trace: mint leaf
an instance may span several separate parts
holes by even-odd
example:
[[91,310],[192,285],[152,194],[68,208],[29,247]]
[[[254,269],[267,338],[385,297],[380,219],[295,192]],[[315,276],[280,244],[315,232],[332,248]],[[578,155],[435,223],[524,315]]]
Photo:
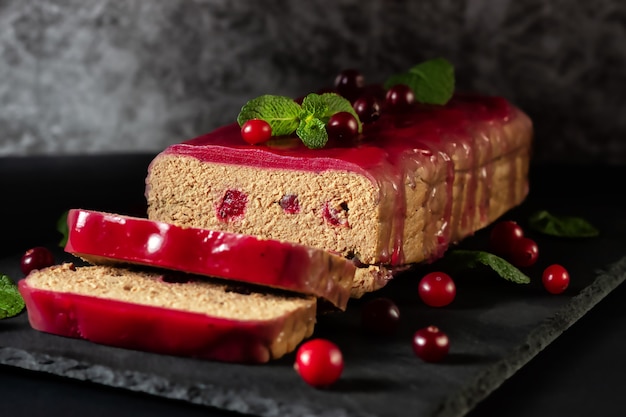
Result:
[[501,277],[509,281],[519,284],[526,284],[530,283],[530,278],[517,268],[502,258],[493,254],[487,252],[474,250],[455,250],[447,254],[444,259],[446,264],[456,270],[463,269],[473,269],[482,265],[490,268]]
[[25,307],[24,301],[16,286],[8,276],[0,274],[0,319],[12,317],[20,313]]
[[302,106],[302,110],[300,118],[302,120],[309,114],[316,118],[321,119],[327,114],[329,109],[327,104],[322,96],[314,93],[310,93],[303,99]]
[[324,101],[328,107],[327,113],[323,117],[319,117],[327,124],[331,116],[337,113],[342,112],[348,112],[354,116],[357,121],[358,125],[358,132],[361,133],[362,131],[362,123],[361,121],[349,100],[337,94],[333,93],[325,93],[320,96]]
[[58,218],[56,225],[56,229],[62,236],[61,240],[59,241],[58,246],[63,247],[67,244],[68,237],[69,231],[67,223],[68,211],[66,211]]
[[321,120],[310,115],[301,121],[296,131],[296,133],[307,147],[313,149],[319,149],[324,147],[328,140],[328,134],[326,130],[326,124]]
[[299,125],[299,117],[301,110],[301,106],[289,97],[272,95],[263,95],[247,102],[242,108],[237,118],[237,122],[241,126],[250,119],[261,119],[267,122],[271,127],[273,136],[291,135]]
[[384,84],[386,89],[398,84],[407,84],[414,92],[416,101],[427,104],[432,104],[443,105],[447,103],[454,93],[455,83],[454,68],[450,62],[442,58],[436,58],[421,63],[413,67],[407,72],[395,75],[389,78]]
[[529,226],[536,231],[548,235],[570,238],[587,237],[595,237],[599,235],[599,230],[583,218],[572,216],[557,216],[552,214],[545,210],[541,210],[532,214],[529,219]]

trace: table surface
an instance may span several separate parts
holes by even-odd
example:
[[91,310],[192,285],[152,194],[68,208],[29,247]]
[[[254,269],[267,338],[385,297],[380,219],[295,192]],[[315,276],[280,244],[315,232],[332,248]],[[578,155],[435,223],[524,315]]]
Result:
[[[465,416],[470,417],[488,416],[504,413],[508,416],[586,416],[590,415],[623,416],[626,402],[623,372],[626,367],[626,313],[622,306],[626,291],[626,285],[621,284],[592,309]],[[3,234],[12,236],[0,243],[1,253],[18,253],[42,240],[50,241],[57,237],[48,224],[54,223],[64,204],[80,207],[85,200],[102,209],[113,211],[121,209],[119,200],[106,200],[99,191],[100,185],[92,182],[105,170],[110,183],[124,183],[124,205],[135,205],[140,212],[143,203],[143,177],[151,155],[121,156],[0,158],[0,192],[10,200],[21,199],[20,204],[3,204],[3,218],[16,218],[22,220],[4,227]],[[52,409],[55,415],[75,415],[162,416],[175,414],[179,416],[235,416],[239,414],[178,401],[26,370],[9,366],[0,366],[0,391],[4,400],[0,401],[0,414],[5,415],[49,415]],[[626,180],[626,167],[533,166],[531,170],[531,186],[535,197],[548,201],[558,200],[561,195],[580,196],[588,205],[597,200],[599,208],[607,204],[626,209],[617,191],[618,181]]]

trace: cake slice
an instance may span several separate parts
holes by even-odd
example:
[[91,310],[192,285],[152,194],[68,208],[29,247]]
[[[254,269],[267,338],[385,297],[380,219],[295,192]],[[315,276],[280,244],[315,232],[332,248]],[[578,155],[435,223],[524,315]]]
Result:
[[312,295],[325,299],[341,310],[346,309],[356,268],[353,263],[341,257],[320,249],[247,235],[189,227],[182,227],[162,222],[122,215],[89,210],[73,209],[68,212],[68,238],[65,250],[93,264],[134,264],[168,269],[188,273],[239,281]]
[[235,122],[193,139],[169,146],[153,159],[145,181],[149,218],[178,225],[247,234],[320,248],[353,260],[358,266],[350,295],[357,297],[383,287],[397,270],[441,257],[449,246],[489,224],[525,199],[528,191],[527,179],[533,131],[531,121],[523,111],[502,98],[457,93],[446,105],[414,105],[402,112],[382,112],[378,121],[363,124],[363,132],[355,141],[331,142],[321,149],[309,149],[297,137],[277,137],[261,145],[250,145],[242,140],[240,126]]
[[18,288],[25,301],[30,324],[34,329],[66,337],[80,338],[101,344],[164,354],[202,358],[230,362],[263,363],[292,351],[302,340],[312,334],[315,322],[316,300],[314,296],[305,296],[210,280],[196,276],[149,272],[105,266],[76,267],[67,263],[32,272],[18,283]]

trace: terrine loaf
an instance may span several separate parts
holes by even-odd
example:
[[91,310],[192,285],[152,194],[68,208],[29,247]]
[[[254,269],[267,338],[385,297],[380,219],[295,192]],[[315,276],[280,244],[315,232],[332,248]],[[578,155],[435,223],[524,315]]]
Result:
[[72,208],[67,215],[68,237],[65,250],[93,264],[116,265],[130,264],[148,266],[272,287],[310,295],[325,299],[341,310],[345,310],[348,302],[355,272],[355,264],[344,258],[320,249],[292,243],[260,238],[254,236],[190,227],[182,227],[167,223],[118,214]]
[[436,259],[452,244],[484,227],[524,200],[528,191],[527,177],[532,143],[532,123],[524,112],[502,98],[457,94],[445,105],[415,105],[402,112],[383,112],[375,122],[363,124],[363,131],[355,141],[330,143],[321,149],[310,149],[294,137],[277,137],[261,145],[250,145],[242,140],[240,125],[233,123],[194,139],[170,146],[155,157],[149,167],[145,185],[149,218],[188,227],[198,227],[253,235],[316,247],[353,259],[359,265],[351,293],[354,298],[384,286],[394,271],[415,263]]
[[231,362],[261,363],[278,358],[291,351],[305,338],[311,336],[316,318],[316,297],[277,291],[183,274],[171,274],[102,266],[75,267],[67,263],[40,270],[35,270],[19,282],[18,288],[25,301],[30,323],[34,329],[67,337],[82,338],[96,343],[158,353]]

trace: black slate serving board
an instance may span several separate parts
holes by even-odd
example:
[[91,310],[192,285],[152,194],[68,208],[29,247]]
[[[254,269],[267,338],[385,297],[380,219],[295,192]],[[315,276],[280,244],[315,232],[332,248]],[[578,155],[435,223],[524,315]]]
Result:
[[[259,366],[226,364],[119,349],[37,332],[29,328],[25,314],[0,322],[0,364],[68,377],[247,414],[267,416],[342,416],[407,415],[440,416],[462,416],[513,374],[626,278],[626,222],[622,218],[624,207],[608,188],[597,187],[580,198],[577,188],[562,185],[576,183],[577,170],[557,170],[535,167],[531,172],[531,193],[525,204],[505,215],[524,224],[529,214],[538,209],[582,216],[594,223],[603,232],[599,238],[570,240],[546,237],[527,231],[540,246],[540,261],[526,271],[533,281],[530,285],[511,284],[485,270],[457,276],[457,299],[448,307],[436,310],[420,303],[416,289],[418,277],[438,264],[417,268],[400,275],[384,289],[361,300],[352,300],[347,312],[320,316],[315,336],[331,338],[342,348],[346,364],[342,379],[330,390],[314,390],[302,382],[292,368],[294,353],[270,364]],[[47,207],[50,217],[63,208],[79,207],[133,212],[141,202],[143,179],[150,155],[77,159],[69,158],[62,164],[41,159],[38,166],[18,166],[13,158],[0,166],[0,172],[13,168],[13,181],[2,183],[5,192],[11,193],[44,182],[36,209],[33,205],[37,196],[14,200],[7,214],[27,220]],[[14,245],[3,243],[0,271],[19,280],[19,257],[24,247],[37,244],[55,245],[55,231],[40,219],[33,219],[34,225],[17,222],[4,226],[10,236],[15,236]],[[374,339],[363,334],[359,324],[361,304],[377,295],[395,299],[401,309],[402,323],[399,332],[391,339]],[[417,328],[435,323],[450,336],[452,353],[443,364],[427,364],[414,357],[411,348],[411,335]],[[566,294],[556,296],[546,294],[538,279],[543,268],[553,262],[561,263],[571,271],[572,283]],[[485,249],[488,230],[483,230],[461,244],[463,248]],[[58,258],[72,259],[59,251]]]

